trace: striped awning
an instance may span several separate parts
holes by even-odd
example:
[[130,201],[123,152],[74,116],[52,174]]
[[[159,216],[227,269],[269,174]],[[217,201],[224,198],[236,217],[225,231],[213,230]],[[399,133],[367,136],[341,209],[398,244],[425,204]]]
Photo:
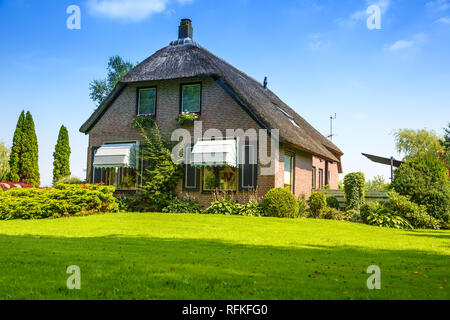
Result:
[[106,144],[99,148],[96,153],[94,157],[94,161],[93,166],[97,168],[112,168],[119,167],[136,168],[136,152],[137,146],[134,142],[129,144]]
[[237,141],[234,139],[229,139],[227,140],[216,140],[198,141],[194,146],[192,150],[190,160],[190,164],[194,166],[201,166],[205,167],[218,166],[224,166],[237,167]]

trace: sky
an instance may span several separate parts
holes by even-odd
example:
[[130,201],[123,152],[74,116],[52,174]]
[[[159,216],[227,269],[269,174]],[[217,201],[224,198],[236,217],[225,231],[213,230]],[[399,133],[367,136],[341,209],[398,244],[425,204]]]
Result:
[[[119,55],[132,62],[140,62],[176,38],[180,18],[190,18],[193,22],[195,40],[208,49],[256,79],[268,78],[269,88],[324,135],[330,134],[330,116],[336,114],[333,124],[334,142],[345,154],[342,159],[344,172],[364,171],[368,180],[378,174],[389,178],[391,168],[371,162],[362,156],[362,152],[383,156],[401,158],[395,149],[393,131],[403,128],[435,130],[440,135],[450,120],[450,0],[315,0],[227,0],[50,0],[46,1],[0,0],[0,140],[11,146],[17,118],[23,109],[30,111],[34,118],[39,145],[39,162],[42,185],[51,185],[53,154],[60,125],[66,125],[70,134],[72,175],[84,178],[87,159],[88,136],[79,132],[79,128],[95,109],[95,105],[89,98],[89,84],[92,80],[105,78],[108,56]],[[80,8],[80,29],[69,29],[67,8],[73,4]],[[366,9],[375,4],[380,11],[381,29],[369,29],[367,21],[373,21]]]

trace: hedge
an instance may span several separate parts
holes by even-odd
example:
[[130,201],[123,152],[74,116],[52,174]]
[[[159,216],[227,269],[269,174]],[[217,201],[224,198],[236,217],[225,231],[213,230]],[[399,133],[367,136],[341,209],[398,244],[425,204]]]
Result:
[[108,186],[86,185],[67,185],[59,184],[55,188],[43,189],[32,188],[28,189],[12,189],[8,191],[0,193],[0,220],[25,219],[31,219],[54,218],[66,216],[74,216],[94,214],[109,212],[118,210],[118,205],[114,196],[115,188]]

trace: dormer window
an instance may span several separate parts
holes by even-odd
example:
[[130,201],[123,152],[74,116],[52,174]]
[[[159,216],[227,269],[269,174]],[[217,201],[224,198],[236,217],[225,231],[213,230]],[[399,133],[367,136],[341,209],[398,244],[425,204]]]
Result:
[[181,113],[201,113],[201,83],[196,84],[183,84],[181,87]]
[[138,91],[138,100],[137,115],[155,115],[156,113],[156,101],[157,91],[156,87],[153,87],[149,88],[139,88]]

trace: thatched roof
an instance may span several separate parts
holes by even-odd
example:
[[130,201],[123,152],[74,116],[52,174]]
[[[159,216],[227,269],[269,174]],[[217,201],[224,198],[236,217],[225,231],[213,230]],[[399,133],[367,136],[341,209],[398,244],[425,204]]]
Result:
[[124,77],[110,96],[94,113],[79,130],[86,134],[112,102],[112,96],[116,96],[125,85],[132,83],[183,78],[204,77],[212,77],[225,89],[264,127],[268,129],[279,129],[282,142],[286,142],[302,150],[329,160],[339,162],[342,151],[315,129],[305,120],[267,88],[257,81],[188,38],[183,40],[173,42],[168,46],[158,51],[138,65]]

